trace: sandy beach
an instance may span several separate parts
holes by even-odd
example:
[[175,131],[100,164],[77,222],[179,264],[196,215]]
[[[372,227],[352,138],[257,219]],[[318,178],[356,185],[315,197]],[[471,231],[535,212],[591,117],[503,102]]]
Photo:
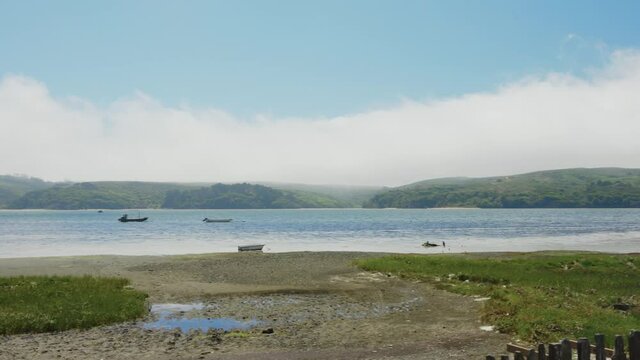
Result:
[[200,304],[196,307],[175,315],[182,318],[228,318],[258,322],[255,327],[242,332],[162,330],[145,328],[144,324],[155,319],[153,314],[139,321],[100,327],[82,331],[76,330],[58,333],[3,336],[0,351],[0,359],[299,359],[465,359],[503,351],[509,339],[505,335],[480,330],[479,309],[482,304],[474,299],[437,290],[427,284],[407,281],[385,274],[364,272],[353,265],[353,260],[383,254],[334,252],[298,252],[274,254],[264,253],[213,254],[153,257],[100,256],[0,259],[0,276],[47,274],[117,276],[131,279],[134,287],[149,294],[149,304]]

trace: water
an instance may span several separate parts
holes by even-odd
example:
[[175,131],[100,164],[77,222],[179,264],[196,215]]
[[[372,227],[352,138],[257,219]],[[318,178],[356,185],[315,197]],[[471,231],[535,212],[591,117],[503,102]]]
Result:
[[[415,253],[494,251],[581,250],[617,252],[640,252],[640,209],[401,209],[315,209],[311,210],[142,210],[140,216],[149,216],[149,221],[142,223],[120,223],[116,220],[124,211],[60,211],[32,210],[20,211],[6,210],[0,211],[0,257],[16,257],[99,254],[154,255],[217,252],[236,252],[238,245],[262,243],[266,252],[303,251],[371,251]],[[201,221],[205,217],[234,219],[229,223],[205,223]],[[426,241],[440,244],[445,240],[447,247],[424,248],[420,245]],[[137,211],[129,210],[129,216],[138,216]]]
[[225,331],[238,330],[246,330],[256,326],[260,323],[256,320],[243,321],[231,318],[217,318],[195,317],[189,317],[185,314],[191,312],[205,309],[204,304],[195,303],[193,304],[156,304],[151,307],[151,315],[157,319],[144,323],[143,327],[147,329],[162,329],[169,330],[177,328],[186,333],[192,330],[200,330],[205,332],[211,329],[216,329]]

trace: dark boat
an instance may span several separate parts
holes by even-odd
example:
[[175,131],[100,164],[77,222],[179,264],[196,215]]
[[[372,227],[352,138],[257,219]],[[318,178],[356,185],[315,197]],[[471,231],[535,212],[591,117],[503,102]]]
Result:
[[213,219],[205,218],[201,221],[209,223],[227,223],[232,221],[233,220],[228,218],[226,219]]
[[246,245],[238,246],[238,250],[239,252],[252,251],[262,251],[264,244],[256,244],[252,245]]
[[123,214],[118,220],[118,221],[123,222],[142,222],[148,220],[148,217],[136,218],[129,218],[127,214]]
[[428,241],[424,243],[423,242],[422,246],[427,247],[436,247],[440,245],[433,243],[431,243]]

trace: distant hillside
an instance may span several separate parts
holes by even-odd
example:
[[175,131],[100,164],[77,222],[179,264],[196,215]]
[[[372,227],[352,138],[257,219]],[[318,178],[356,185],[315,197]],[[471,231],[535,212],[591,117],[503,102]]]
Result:
[[228,185],[222,184],[216,184],[208,187],[186,190],[177,190],[169,191],[163,204],[164,208],[186,209],[191,208],[226,209],[261,209],[274,208],[278,209],[291,208],[311,208],[344,207],[348,205],[344,202],[322,195],[308,192],[279,190],[260,185],[245,184]]
[[160,208],[168,191],[178,189],[191,188],[187,185],[167,183],[139,182],[85,182],[73,184],[57,185],[47,189],[30,192],[10,203],[10,208],[21,209],[33,208],[42,209],[110,209],[133,208]]
[[27,192],[21,196],[11,198],[5,207],[16,209],[59,209],[63,210],[84,209],[162,208],[186,209],[191,208],[309,208],[332,207],[349,207],[348,203],[321,194],[299,191],[284,191],[258,185],[240,184],[226,185],[221,183],[206,188],[199,184],[186,184],[143,182],[92,182],[56,184],[50,183],[46,188]]
[[453,178],[428,180],[396,188],[377,194],[365,203],[365,207],[384,208],[388,207],[403,208],[460,207],[499,208],[566,208],[589,207],[595,208],[628,207],[640,207],[640,169],[606,168],[588,169],[580,168],[578,169],[550,170],[511,176],[483,178]]
[[351,207],[360,207],[374,195],[385,189],[384,187],[378,186],[360,186],[338,185],[311,185],[303,184],[281,183],[261,183],[259,184],[278,189],[288,191],[300,191],[317,194],[330,197],[341,201]]
[[484,178],[449,178],[429,180],[390,189],[372,187],[328,186],[293,184],[273,184],[269,186],[245,184],[218,184],[214,185],[142,182],[119,182],[53,183],[34,178],[19,176],[0,176],[0,208],[29,209],[110,209],[133,208],[302,208],[357,207],[364,203],[364,207],[381,208],[390,207],[405,208],[457,207],[506,208],[551,208],[596,207],[640,207],[640,169],[600,168],[596,169],[572,169],[543,171],[520,175]]
[[23,176],[0,175],[0,208],[6,208],[9,204],[25,194],[31,191],[44,189],[53,186],[55,183],[46,182],[40,179],[31,177]]

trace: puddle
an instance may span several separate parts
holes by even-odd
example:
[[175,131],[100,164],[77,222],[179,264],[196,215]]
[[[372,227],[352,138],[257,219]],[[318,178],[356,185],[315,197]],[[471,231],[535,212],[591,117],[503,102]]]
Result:
[[163,329],[170,330],[178,328],[183,332],[188,332],[193,329],[205,332],[211,329],[215,329],[224,331],[239,330],[246,330],[258,325],[258,320],[242,321],[230,318],[161,318],[152,322],[148,322],[143,325],[145,329]]
[[226,331],[237,330],[247,330],[260,324],[260,322],[254,319],[250,320],[239,320],[232,318],[203,317],[200,311],[208,309],[206,305],[199,303],[192,304],[156,304],[151,306],[151,315],[155,320],[146,322],[142,325],[146,329],[162,329],[171,330],[177,328],[186,333],[192,330],[199,330],[205,332],[211,329]]

